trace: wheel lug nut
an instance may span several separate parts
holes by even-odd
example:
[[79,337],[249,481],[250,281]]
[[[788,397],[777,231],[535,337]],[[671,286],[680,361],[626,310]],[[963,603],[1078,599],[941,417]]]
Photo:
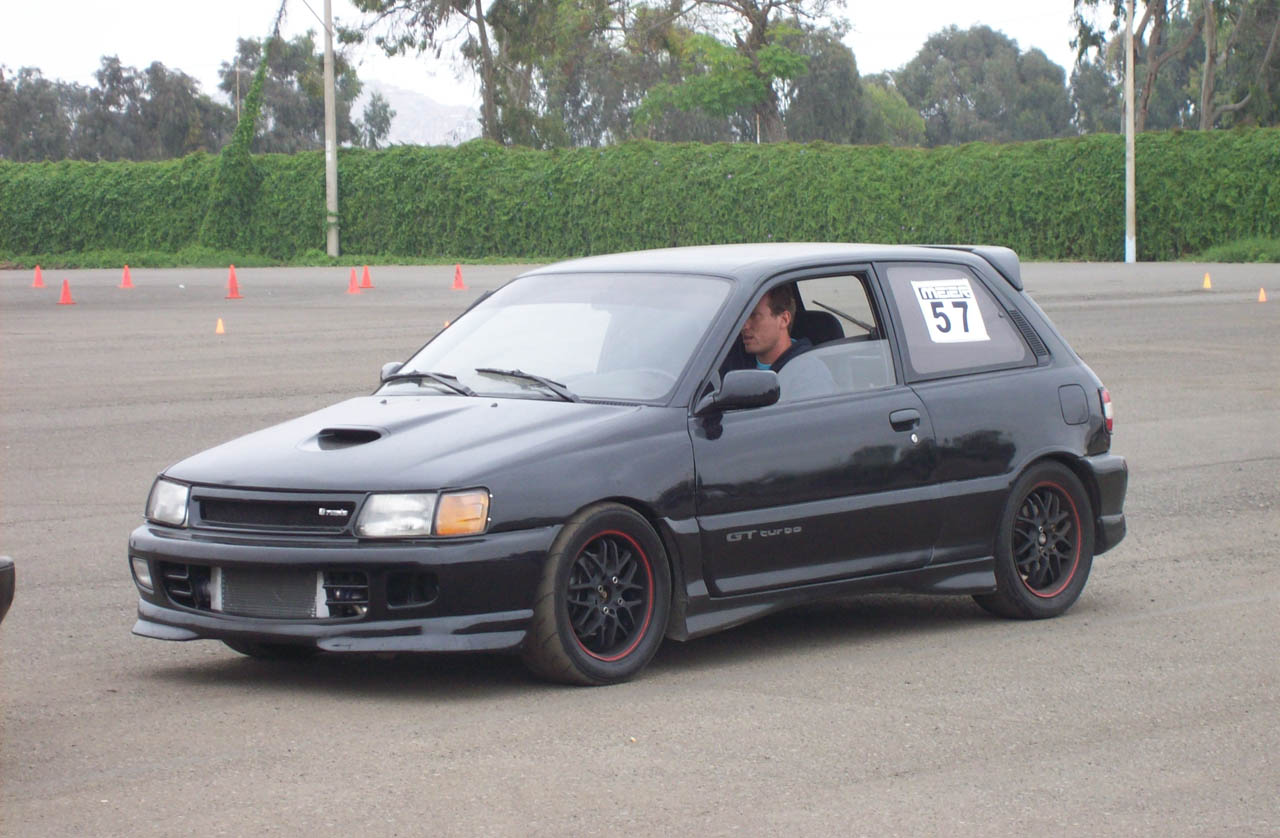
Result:
[[618,584],[619,580],[618,576],[613,576],[611,580],[612,584]]

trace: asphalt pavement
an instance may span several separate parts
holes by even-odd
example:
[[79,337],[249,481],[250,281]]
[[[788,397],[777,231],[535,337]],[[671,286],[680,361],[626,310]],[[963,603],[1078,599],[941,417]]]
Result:
[[[1025,264],[1026,286],[1112,392],[1117,417],[1113,449],[1129,459],[1128,539],[1096,561],[1082,599],[1063,618],[1033,623],[996,620],[967,599],[876,595],[798,609],[687,644],[668,642],[637,681],[595,690],[536,683],[514,658],[501,656],[328,657],[298,665],[249,660],[214,642],[168,643],[131,636],[136,598],[124,550],[154,475],[168,464],[226,439],[373,389],[382,363],[407,357],[478,295],[519,272],[520,266],[462,267],[466,290],[453,290],[454,266],[372,268],[373,290],[348,295],[348,269],[239,269],[240,300],[227,300],[227,270],[132,270],[133,289],[119,289],[120,271],[45,271],[41,290],[27,271],[0,271],[0,551],[17,561],[17,596],[0,629],[0,833],[6,836],[333,835],[1009,835],[1280,835],[1280,274],[1280,266],[1173,264]],[[75,305],[56,305],[65,278]]]

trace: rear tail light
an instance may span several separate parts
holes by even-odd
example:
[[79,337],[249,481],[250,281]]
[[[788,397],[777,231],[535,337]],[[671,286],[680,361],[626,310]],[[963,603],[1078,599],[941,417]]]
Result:
[[1114,420],[1113,406],[1109,392],[1105,387],[1100,390],[1102,410],[1106,429],[1108,433],[1113,432]]

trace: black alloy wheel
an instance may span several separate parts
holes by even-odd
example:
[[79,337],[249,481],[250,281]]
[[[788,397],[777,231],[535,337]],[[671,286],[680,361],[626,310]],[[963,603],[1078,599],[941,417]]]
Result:
[[576,640],[584,652],[599,660],[609,662],[619,660],[631,652],[644,636],[653,614],[653,569],[649,558],[635,540],[622,531],[604,531],[580,550],[570,570],[566,602],[570,621]]
[[1056,483],[1046,481],[1035,486],[1024,499],[1015,517],[1012,548],[1014,563],[1024,584],[1033,595],[1043,598],[1051,598],[1066,588],[1079,565],[1081,523],[1078,510],[1069,493]]
[[1080,595],[1091,569],[1094,541],[1093,516],[1088,494],[1077,476],[1066,466],[1054,461],[1044,461],[1033,466],[1015,483],[1005,507],[996,539],[995,570],[997,589],[995,593],[974,596],[984,609],[1001,616],[1028,619],[1037,619],[1056,616],[1066,611]]
[[630,508],[617,504],[600,504],[582,510],[567,522],[551,549],[535,603],[533,620],[522,652],[525,663],[536,675],[558,682],[585,685],[600,685],[620,682],[636,675],[654,655],[665,633],[671,594],[671,575],[660,539],[645,519]]

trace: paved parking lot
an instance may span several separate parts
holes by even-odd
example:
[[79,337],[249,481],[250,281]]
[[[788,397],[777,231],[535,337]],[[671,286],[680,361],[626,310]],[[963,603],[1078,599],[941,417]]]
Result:
[[[1115,449],[1130,458],[1129,538],[1097,561],[1082,600],[1063,618],[1031,624],[994,620],[967,599],[873,596],[796,610],[688,644],[667,643],[637,682],[599,690],[555,687],[531,681],[516,659],[503,657],[337,657],[287,666],[250,661],[213,642],[165,643],[130,636],[136,599],[124,552],[154,474],[173,461],[228,438],[374,388],[381,363],[405,358],[482,291],[519,272],[519,266],[463,267],[467,291],[452,290],[453,266],[373,268],[374,290],[350,297],[345,269],[240,269],[241,300],[226,300],[226,270],[133,270],[134,290],[118,289],[119,271],[45,271],[45,290],[32,289],[30,272],[0,272],[0,550],[17,559],[18,597],[0,629],[0,832],[7,836],[340,835],[726,835],[1280,835],[1280,434],[1280,268],[1268,266],[1026,264],[1027,287],[1111,390],[1117,409]],[[77,304],[55,305],[64,277]]]

